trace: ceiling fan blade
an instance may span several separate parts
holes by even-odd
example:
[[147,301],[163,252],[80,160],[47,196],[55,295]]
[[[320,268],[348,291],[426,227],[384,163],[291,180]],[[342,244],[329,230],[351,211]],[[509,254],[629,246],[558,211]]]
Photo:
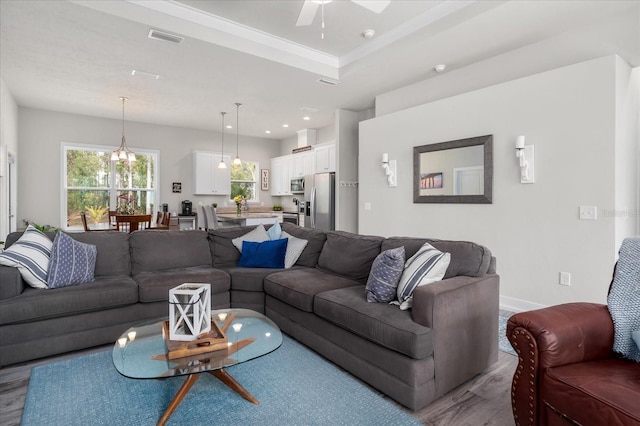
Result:
[[379,14],[391,3],[391,0],[350,0],[353,2],[367,9]]
[[319,5],[311,0],[305,0],[300,11],[296,24],[296,26],[306,26],[310,25],[313,21],[317,10]]

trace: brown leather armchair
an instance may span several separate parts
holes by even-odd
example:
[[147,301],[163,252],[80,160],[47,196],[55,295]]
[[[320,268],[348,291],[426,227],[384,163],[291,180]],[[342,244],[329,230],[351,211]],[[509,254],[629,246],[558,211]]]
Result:
[[515,425],[640,425],[640,363],[623,359],[612,352],[614,327],[607,305],[589,303],[570,303],[512,315],[507,324],[507,337],[518,354],[519,362],[513,378],[511,395]]

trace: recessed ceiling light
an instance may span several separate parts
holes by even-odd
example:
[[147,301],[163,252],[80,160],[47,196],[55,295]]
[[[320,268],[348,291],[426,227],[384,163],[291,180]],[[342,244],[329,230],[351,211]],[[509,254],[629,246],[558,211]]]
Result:
[[228,129],[232,129],[233,128],[232,125],[226,125],[227,130]]
[[131,73],[132,76],[136,76],[149,79],[154,79],[156,80],[160,78],[160,75],[158,74],[153,73],[134,69]]
[[271,134],[271,131],[269,130],[265,130],[266,135],[267,134]]
[[362,32],[362,37],[364,37],[366,39],[372,39],[375,35],[375,31],[372,29],[367,29]]
[[439,64],[434,67],[434,70],[439,73],[443,72],[446,68],[446,64]]
[[282,126],[283,128],[287,128],[290,126],[287,124],[283,124]]
[[309,119],[310,121],[310,117],[308,116],[304,116],[303,119],[304,120],[308,121]]

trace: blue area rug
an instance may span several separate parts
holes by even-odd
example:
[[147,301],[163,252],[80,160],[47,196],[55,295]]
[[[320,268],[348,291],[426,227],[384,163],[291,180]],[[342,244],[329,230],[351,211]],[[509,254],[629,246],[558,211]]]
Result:
[[[167,425],[320,425],[337,424],[360,425],[419,425],[419,422],[328,361],[287,336],[283,336],[284,340],[280,348],[265,356],[227,369],[244,387],[260,401],[260,405],[251,404],[209,374],[202,375],[170,418]],[[125,378],[114,369],[110,350],[34,368],[31,374],[22,420],[22,426],[46,425],[155,425],[185,379],[180,377],[163,380],[138,380]]]
[[499,316],[498,332],[499,334],[499,350],[515,356],[516,356],[516,353],[508,340],[506,336],[506,325],[508,318],[503,316]]

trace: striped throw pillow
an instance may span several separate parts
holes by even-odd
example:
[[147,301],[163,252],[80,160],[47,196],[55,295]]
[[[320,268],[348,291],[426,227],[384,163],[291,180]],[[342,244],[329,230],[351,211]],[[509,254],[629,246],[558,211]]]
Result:
[[31,225],[29,225],[22,236],[12,245],[0,254],[0,265],[19,268],[18,269],[24,281],[34,288],[47,289],[47,275],[48,273],[52,242],[46,235]]
[[390,302],[400,306],[401,311],[411,308],[413,293],[417,287],[429,284],[442,279],[445,274],[450,262],[450,253],[443,253],[428,243],[425,243],[414,255],[406,261],[404,269],[398,285],[397,292],[398,301]]

